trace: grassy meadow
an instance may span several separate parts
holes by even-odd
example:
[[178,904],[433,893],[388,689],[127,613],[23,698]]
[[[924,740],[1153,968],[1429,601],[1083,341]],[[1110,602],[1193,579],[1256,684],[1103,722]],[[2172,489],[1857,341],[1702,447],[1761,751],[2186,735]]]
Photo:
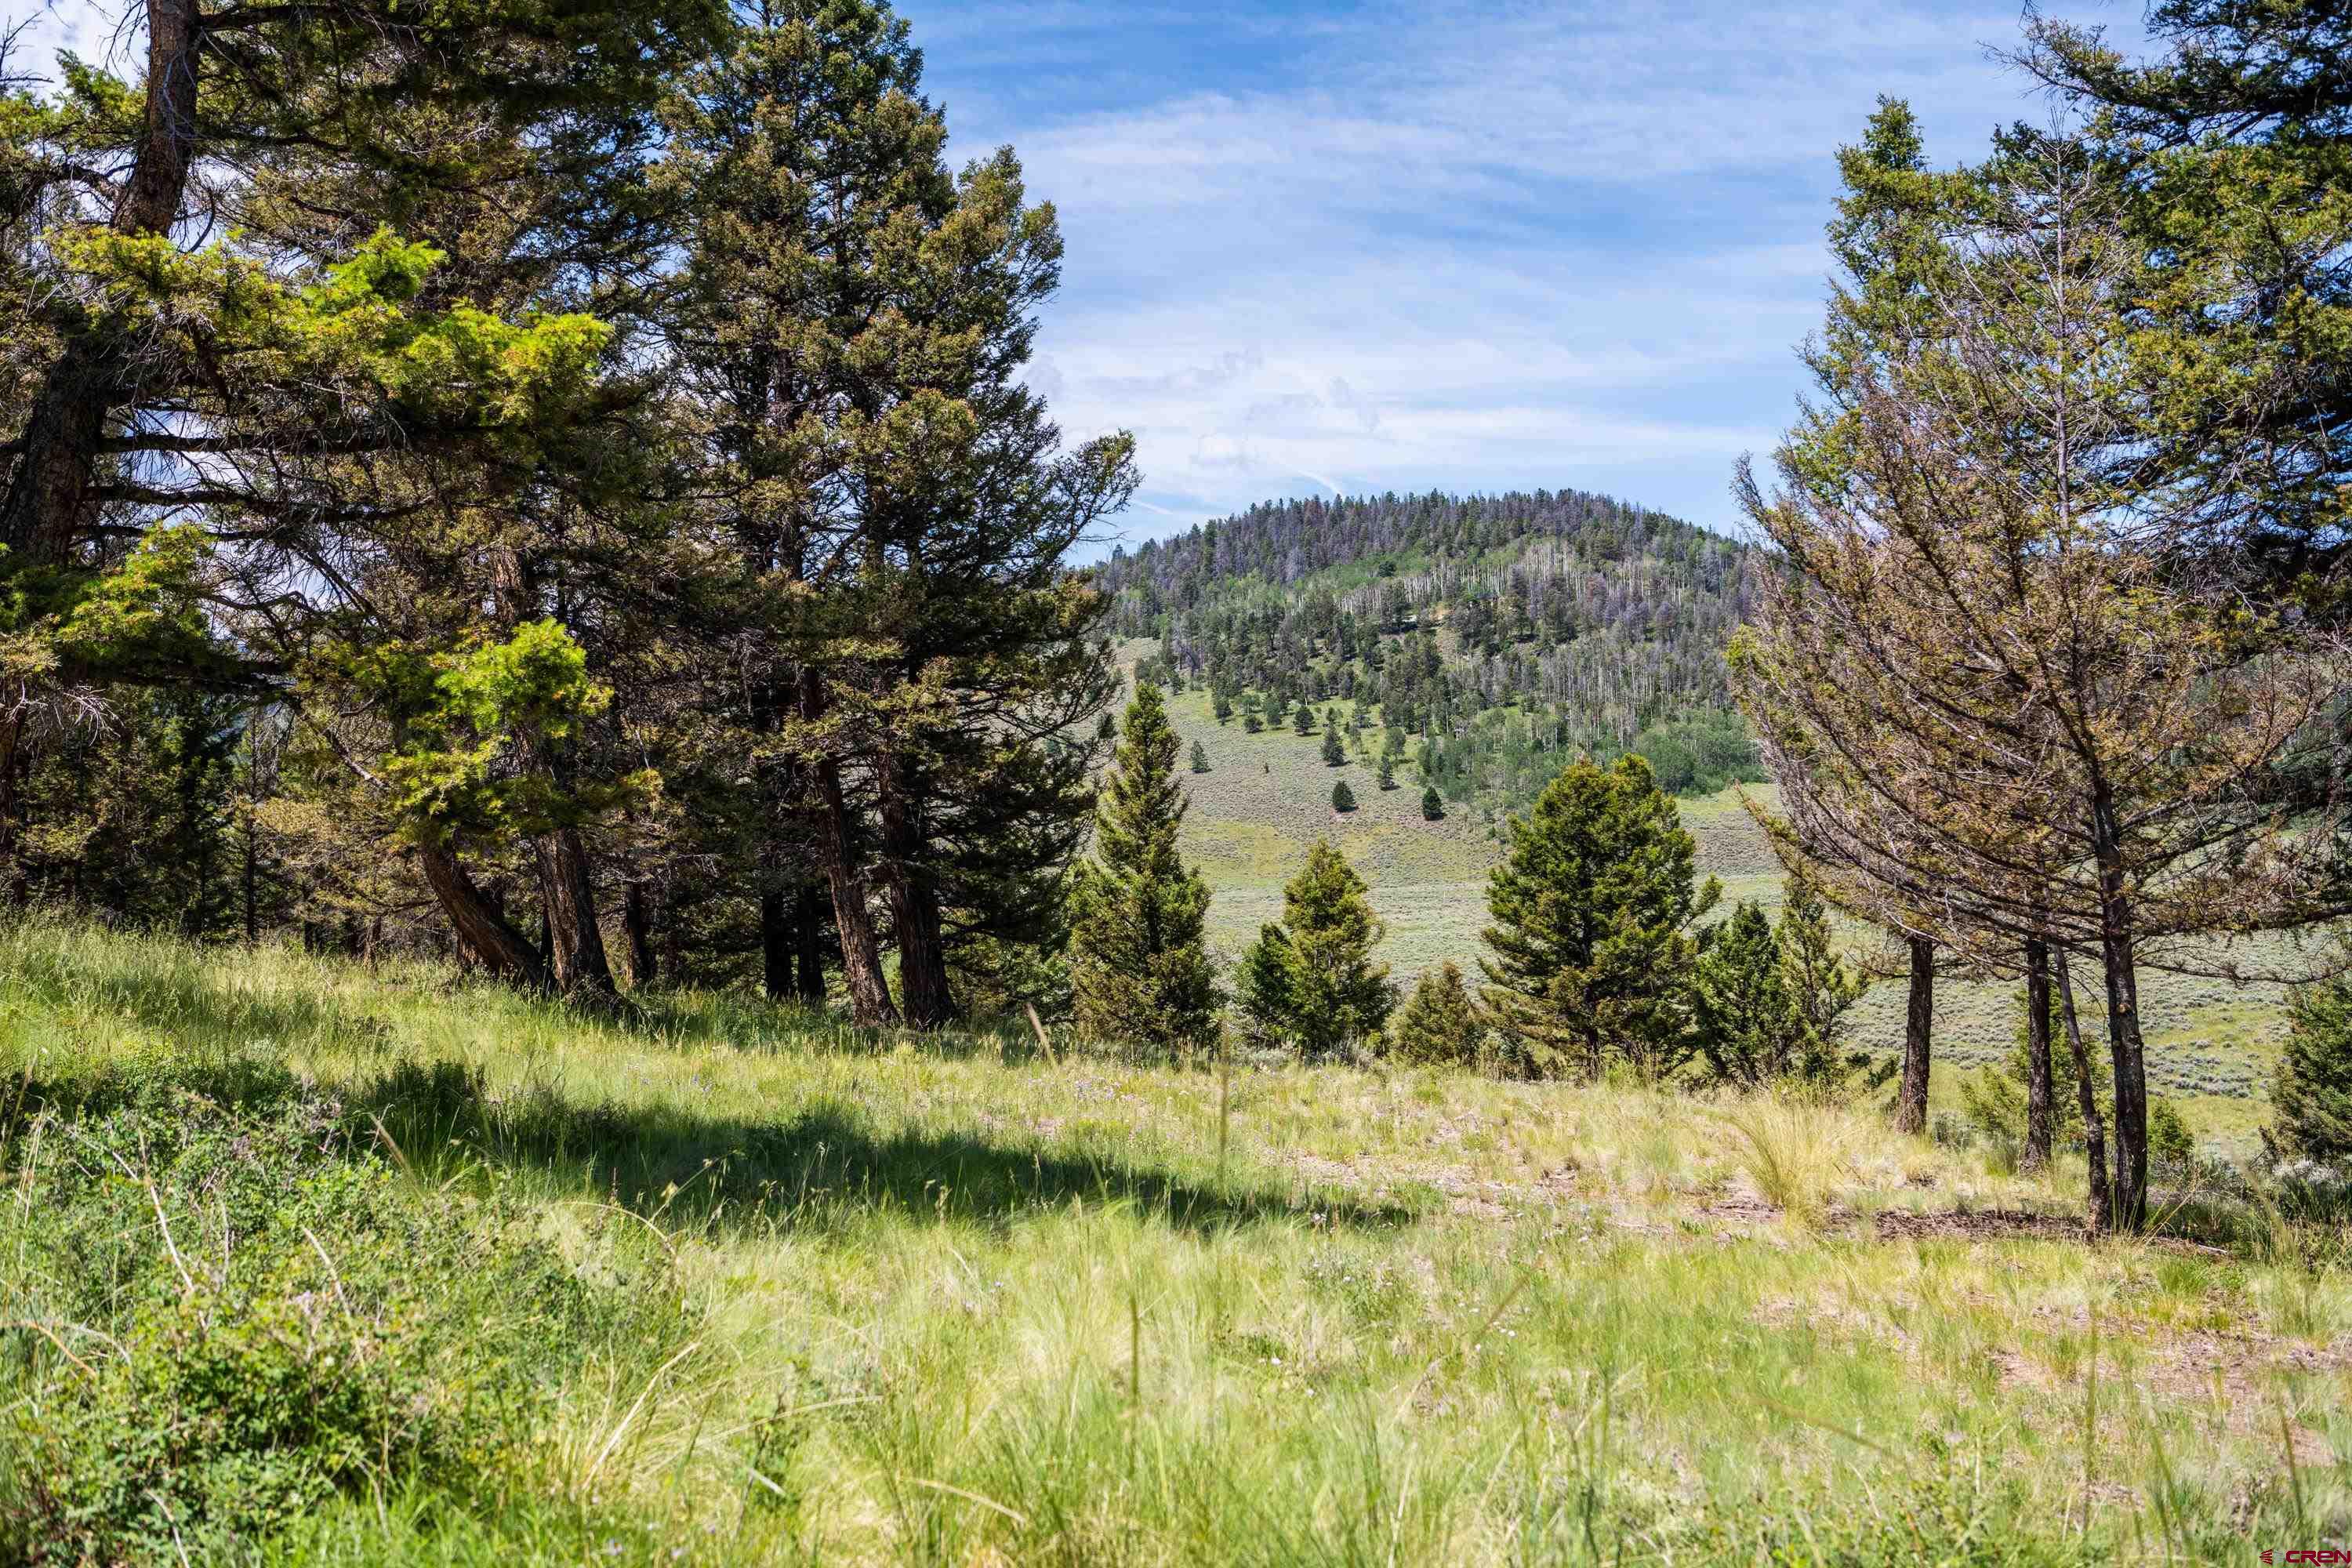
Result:
[[[1211,771],[1183,775],[1192,801],[1182,847],[1213,888],[1210,938],[1226,958],[1238,957],[1265,921],[1280,919],[1282,884],[1297,872],[1316,836],[1329,836],[1370,885],[1371,901],[1389,929],[1382,955],[1402,983],[1451,958],[1474,978],[1486,914],[1486,873],[1503,853],[1503,828],[1489,807],[1451,805],[1444,821],[1423,820],[1420,784],[1410,764],[1397,770],[1397,789],[1378,789],[1376,760],[1357,755],[1335,768],[1321,761],[1319,734],[1301,738],[1286,727],[1249,735],[1236,718],[1218,725],[1206,692],[1196,688],[1168,699],[1171,720],[1186,742],[1202,742]],[[2266,1113],[2269,1078],[2284,1026],[2284,987],[2149,973],[2143,975],[2142,996],[2153,1091],[2174,1104],[2213,1152],[2242,1160],[2253,1154]],[[2020,983],[1948,977],[1938,983],[1935,1106],[1957,1108],[1958,1075],[1997,1061],[2011,1049],[2020,1018]],[[1745,898],[1778,909],[1780,872],[1742,796],[1775,805],[1773,786],[1752,784],[1677,803],[1699,846],[1701,872],[1721,879],[1726,904]],[[1906,1008],[1900,981],[1875,986],[1858,1006],[1855,1037],[1862,1047],[1890,1054],[1899,1048]],[[1345,778],[1359,809],[1338,815],[1329,808],[1331,784]],[[1153,645],[1128,644],[1128,658]]]
[[275,949],[225,952],[36,922],[0,935],[0,1561],[353,1563],[1396,1564],[2229,1562],[2341,1540],[2352,1524],[2352,1296],[2342,1237],[2174,1193],[2159,1199],[2170,1237],[2086,1247],[2074,1228],[2077,1178],[2026,1179],[1886,1128],[1870,1112],[1342,1068],[1213,1074],[1049,1051],[1015,1031],[895,1037],[733,998],[681,994],[620,1018],[587,1016],[421,967],[367,968]]

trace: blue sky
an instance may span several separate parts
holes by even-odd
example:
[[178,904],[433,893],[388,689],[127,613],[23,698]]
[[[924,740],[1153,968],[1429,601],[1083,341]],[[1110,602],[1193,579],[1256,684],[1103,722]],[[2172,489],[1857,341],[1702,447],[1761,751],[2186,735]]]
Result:
[[[1268,497],[1345,491],[1571,487],[1612,492],[1720,529],[1737,526],[1727,484],[1738,454],[1768,451],[1801,387],[1791,349],[1818,321],[1826,268],[1821,237],[1834,188],[1833,148],[1853,139],[1882,92],[1911,100],[1939,162],[1975,155],[1996,122],[2049,111],[1985,51],[2018,37],[2013,3],[1621,4],[1305,4],[1243,6],[902,0],[961,155],[1010,142],[1022,153],[1034,195],[1057,205],[1067,242],[1064,290],[1048,310],[1032,376],[1074,438],[1121,427],[1136,433],[1145,485],[1123,525],[1130,541],[1179,530]],[[47,11],[41,39],[105,55],[115,8],[64,0]],[[2053,11],[2136,36],[2138,11],[2106,0],[2050,0]]]

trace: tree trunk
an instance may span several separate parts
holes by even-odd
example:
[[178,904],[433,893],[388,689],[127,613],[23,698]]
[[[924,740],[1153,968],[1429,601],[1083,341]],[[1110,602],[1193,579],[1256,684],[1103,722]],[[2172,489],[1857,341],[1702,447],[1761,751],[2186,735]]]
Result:
[[795,994],[794,971],[795,945],[791,905],[782,890],[772,888],[761,890],[759,904],[764,996],[772,1004],[786,1001]]
[[899,956],[901,999],[908,1023],[919,1029],[936,1028],[952,1021],[955,1012],[946,969],[941,914],[937,895],[923,865],[927,847],[917,820],[906,774],[895,764],[885,768],[881,804],[883,847]]
[[2053,1105],[2052,1044],[2050,1027],[2051,977],[2049,944],[2034,938],[2024,944],[2029,1016],[2027,1123],[2024,1161],[2027,1170],[2039,1170],[2048,1165],[2053,1152]]
[[[18,564],[54,565],[65,560],[91,519],[98,457],[109,417],[125,395],[125,368],[119,347],[100,335],[71,335],[44,377],[25,420],[15,473],[0,510],[0,541]],[[118,233],[133,236],[168,235],[179,212],[194,146],[202,26],[196,0],[146,0],[149,50],[145,83],[144,129],[110,223]]]
[[1895,1123],[1899,1131],[1916,1134],[1926,1131],[1931,1061],[1935,947],[1929,940],[1915,936],[1908,939],[1909,984],[1906,1037]]
[[657,980],[657,963],[652,938],[653,898],[643,880],[633,879],[626,884],[624,896],[623,921],[628,942],[628,956],[632,991],[642,990],[653,985]]
[[2063,947],[2054,955],[2056,978],[2084,1128],[2088,1191],[2086,1226],[2095,1235],[2110,1229],[2114,1217],[2109,1189],[2105,1121],[2090,1062],[2081,1032],[2071,981],[2068,954]]
[[[809,770],[815,795],[812,824],[818,858],[827,879],[842,949],[845,981],[850,995],[853,1019],[859,1026],[877,1026],[897,1024],[899,1016],[889,992],[866,900],[866,889],[856,869],[848,813],[837,763],[829,756],[815,762]],[[812,721],[822,719],[826,709],[821,676],[810,669],[803,673],[801,689],[802,717]]]
[[461,942],[489,974],[541,991],[550,987],[549,971],[530,942],[515,929],[468,875],[450,844],[418,845],[418,860],[426,880]]
[[2121,836],[2111,801],[2103,791],[2094,803],[2094,847],[2099,868],[2102,900],[2102,955],[2105,972],[2115,1110],[2115,1162],[2111,1207],[2116,1229],[2138,1232],[2146,1224],[2147,1163],[2145,1048],[2137,1005],[2136,934],[2120,849]]
[[813,1007],[822,1007],[827,999],[824,966],[822,896],[813,885],[803,884],[796,896],[793,927],[797,952],[797,994],[803,1003]]
[[549,942],[549,966],[554,984],[564,994],[599,1002],[615,999],[617,991],[597,918],[588,858],[577,828],[564,827],[537,837],[533,842]]

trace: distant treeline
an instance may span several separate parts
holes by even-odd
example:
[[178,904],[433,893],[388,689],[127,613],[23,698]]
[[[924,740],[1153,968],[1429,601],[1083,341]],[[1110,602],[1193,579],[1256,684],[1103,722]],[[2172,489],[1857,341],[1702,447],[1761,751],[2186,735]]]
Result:
[[1391,747],[1409,742],[1425,779],[1455,802],[1487,795],[1505,806],[1525,804],[1569,757],[1643,752],[1668,788],[1689,794],[1761,775],[1745,724],[1730,709],[1721,648],[1754,598],[1761,560],[1751,548],[1655,511],[1587,492],[1538,490],[1490,496],[1396,495],[1264,502],[1237,516],[1112,556],[1098,576],[1118,595],[1113,625],[1122,635],[1161,641],[1147,674],[1211,688],[1221,710],[1276,723],[1299,703],[1373,709]]

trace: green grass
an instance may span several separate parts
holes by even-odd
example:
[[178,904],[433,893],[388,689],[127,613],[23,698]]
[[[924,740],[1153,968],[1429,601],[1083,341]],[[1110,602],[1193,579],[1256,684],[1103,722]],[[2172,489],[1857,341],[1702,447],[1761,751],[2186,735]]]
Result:
[[[1333,1068],[1235,1074],[1226,1099],[1218,1077],[1035,1050],[1014,1031],[894,1037],[727,997],[677,994],[625,1019],[592,1018],[416,966],[370,970],[277,950],[221,952],[37,923],[0,931],[0,1179],[18,1238],[0,1258],[0,1495],[44,1462],[17,1415],[70,1415],[126,1340],[121,1321],[50,1321],[94,1285],[58,1278],[29,1204],[115,1203],[107,1244],[142,1255],[168,1296],[245,1247],[205,1184],[153,1183],[163,1156],[77,1175],[109,1083],[173,1082],[229,1109],[274,1082],[331,1157],[383,1168],[423,1205],[467,1195],[519,1207],[531,1242],[598,1289],[676,1303],[575,1335],[525,1452],[486,1461],[473,1480],[357,1484],[247,1554],[269,1563],[1300,1563],[2245,1562],[2255,1548],[2316,1545],[2352,1528],[2352,1282],[2342,1267],[2150,1242],[2093,1247],[2040,1232],[1957,1235],[1971,1214],[2074,1211],[2080,1183],[2010,1176],[1852,1111]],[[342,1289],[330,1269],[353,1237],[291,1247],[284,1289],[313,1309]]]

